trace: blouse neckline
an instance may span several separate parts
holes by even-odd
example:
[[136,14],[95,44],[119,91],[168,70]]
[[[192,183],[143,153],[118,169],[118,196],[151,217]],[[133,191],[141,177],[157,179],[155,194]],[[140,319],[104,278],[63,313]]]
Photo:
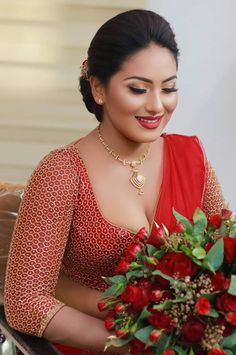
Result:
[[[93,187],[87,170],[86,165],[81,155],[81,153],[77,146],[75,146],[81,138],[80,139],[74,142],[73,143],[73,144],[69,146],[70,149],[73,148],[77,154],[80,160],[81,164],[82,167],[86,176],[92,196],[95,202],[96,208],[98,211],[103,220],[109,225],[115,227],[121,231],[127,232],[130,234],[135,234],[139,231],[134,231],[126,227],[120,226],[114,223],[113,223],[106,218],[101,210]],[[166,133],[161,136],[164,138],[163,143],[163,166],[162,181],[160,187],[159,193],[157,195],[152,222],[151,222],[149,231],[149,235],[151,235],[155,222],[155,216],[157,211],[159,207],[159,204],[161,200],[161,196],[163,188],[163,185],[165,181],[165,170],[167,156],[166,151],[166,141],[165,137]],[[141,225],[140,228],[142,227]]]

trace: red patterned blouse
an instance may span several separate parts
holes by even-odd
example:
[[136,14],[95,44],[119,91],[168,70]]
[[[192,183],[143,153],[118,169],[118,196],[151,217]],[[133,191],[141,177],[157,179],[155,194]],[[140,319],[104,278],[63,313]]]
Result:
[[[38,336],[42,335],[48,323],[64,304],[54,298],[56,285],[61,268],[73,280],[83,285],[99,290],[104,290],[105,284],[101,277],[114,274],[114,270],[120,259],[125,249],[132,241],[132,232],[112,224],[104,218],[99,208],[83,162],[75,145],[54,150],[45,157],[34,172],[26,189],[13,236],[9,257],[5,289],[5,306],[8,322],[15,328],[23,332]],[[209,164],[204,195],[203,206],[208,214],[216,213],[223,206],[224,200],[214,172]]]

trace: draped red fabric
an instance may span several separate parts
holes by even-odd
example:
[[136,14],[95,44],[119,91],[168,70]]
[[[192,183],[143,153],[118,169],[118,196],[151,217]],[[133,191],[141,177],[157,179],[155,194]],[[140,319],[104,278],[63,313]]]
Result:
[[164,145],[164,156],[163,179],[160,196],[154,220],[159,224],[164,224],[170,231],[174,228],[176,221],[172,211],[174,209],[188,218],[191,219],[195,210],[197,207],[201,208],[202,204],[205,182],[206,169],[205,166],[205,156],[201,144],[196,136],[185,136],[176,134],[164,135],[165,144]]

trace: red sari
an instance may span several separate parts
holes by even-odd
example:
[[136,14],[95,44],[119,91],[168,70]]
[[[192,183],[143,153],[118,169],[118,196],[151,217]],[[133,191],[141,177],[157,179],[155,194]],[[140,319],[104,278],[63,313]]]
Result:
[[[196,208],[198,207],[202,208],[204,191],[205,187],[206,173],[205,156],[201,145],[197,137],[193,136],[190,137],[176,134],[172,134],[170,135],[163,135],[164,141],[164,157],[163,178],[159,200],[157,206],[154,220],[159,224],[163,224],[171,231],[174,227],[176,222],[172,212],[173,208],[180,213],[191,219]],[[81,350],[58,344],[55,345],[63,354],[68,355],[86,354],[93,353],[85,350]]]

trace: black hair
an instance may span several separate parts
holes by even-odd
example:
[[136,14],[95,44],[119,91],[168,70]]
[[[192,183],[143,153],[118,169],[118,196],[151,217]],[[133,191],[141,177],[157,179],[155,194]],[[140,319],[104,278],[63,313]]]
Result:
[[[151,42],[157,44],[170,50],[173,55],[178,68],[178,59],[179,51],[175,40],[175,36],[168,22],[154,11],[139,9],[124,12],[117,15],[106,22],[99,28],[91,42],[88,51],[88,76],[95,76],[101,81],[103,85],[107,85],[112,75],[119,71],[125,59],[136,52],[149,46]],[[98,105],[95,101],[92,94],[90,84],[85,76],[80,76],[80,89],[85,105],[90,112],[94,113],[98,121],[102,121],[103,112],[102,105]]]

